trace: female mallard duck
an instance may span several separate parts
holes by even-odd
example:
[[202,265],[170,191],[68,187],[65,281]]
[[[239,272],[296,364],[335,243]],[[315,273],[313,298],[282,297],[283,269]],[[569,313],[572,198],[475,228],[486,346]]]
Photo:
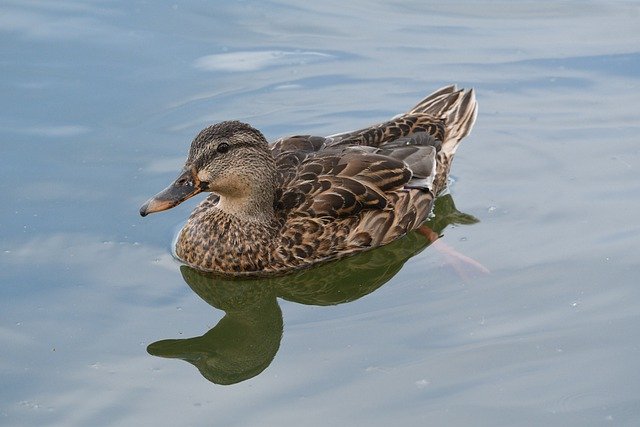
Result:
[[205,128],[193,140],[182,174],[167,188],[146,202],[139,211],[142,216],[171,208],[204,190],[212,193],[193,212],[179,234],[176,245],[176,255],[193,268],[232,276],[282,274],[387,244],[420,226],[428,217],[435,197],[445,187],[452,159],[460,140],[470,132],[476,117],[476,103],[473,90],[465,91],[448,86],[433,93],[408,112],[386,122],[356,131],[323,137],[305,135],[282,138],[269,146],[262,133],[247,124],[236,121],[227,121]]

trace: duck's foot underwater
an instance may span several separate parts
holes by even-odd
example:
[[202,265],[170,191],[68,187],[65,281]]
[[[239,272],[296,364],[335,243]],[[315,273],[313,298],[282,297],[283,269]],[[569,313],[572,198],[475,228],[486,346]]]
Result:
[[485,274],[489,274],[490,270],[474,259],[467,256],[461,253],[454,248],[443,241],[437,233],[427,226],[423,224],[417,231],[431,241],[431,246],[435,248],[444,258],[444,264],[452,267],[463,280],[468,280],[479,275]]

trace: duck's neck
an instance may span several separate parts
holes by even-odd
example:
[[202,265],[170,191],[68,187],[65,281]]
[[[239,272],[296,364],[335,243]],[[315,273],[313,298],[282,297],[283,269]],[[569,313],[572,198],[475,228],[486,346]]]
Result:
[[274,210],[273,206],[274,194],[275,189],[265,188],[250,194],[241,196],[231,195],[221,195],[216,208],[226,214],[234,216],[244,222],[259,222],[263,223],[272,221],[274,217]]
[[217,193],[220,198],[216,208],[228,215],[232,215],[243,222],[250,222],[271,223],[274,219],[274,199],[278,183],[276,167],[271,153],[267,151],[255,159],[255,168],[249,171],[241,171],[236,175],[231,175],[221,187],[221,191]]

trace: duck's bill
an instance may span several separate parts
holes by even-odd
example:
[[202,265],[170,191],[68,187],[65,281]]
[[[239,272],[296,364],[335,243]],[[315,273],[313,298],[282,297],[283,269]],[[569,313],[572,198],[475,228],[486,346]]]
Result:
[[173,208],[188,199],[203,191],[201,183],[190,170],[185,171],[168,187],[154,196],[141,206],[140,211],[140,215],[144,217],[151,213],[158,212]]

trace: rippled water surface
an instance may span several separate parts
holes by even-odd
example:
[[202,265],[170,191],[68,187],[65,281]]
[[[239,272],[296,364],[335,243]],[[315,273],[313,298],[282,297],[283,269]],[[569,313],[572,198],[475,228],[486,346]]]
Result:
[[[265,426],[512,425],[637,425],[640,421],[640,141],[640,5],[636,2],[502,2],[429,4],[421,1],[292,2],[32,1],[5,0],[0,5],[0,151],[2,208],[0,212],[0,426],[175,425]],[[180,266],[171,256],[170,241],[198,199],[142,220],[137,213],[141,203],[176,177],[193,136],[205,125],[226,119],[248,120],[270,139],[293,133],[333,134],[381,121],[409,108],[429,92],[449,83],[476,88],[481,111],[473,133],[463,141],[454,163],[450,195],[440,199],[429,227],[444,236],[433,245],[419,232],[380,250],[284,279],[250,282],[225,282]]]

